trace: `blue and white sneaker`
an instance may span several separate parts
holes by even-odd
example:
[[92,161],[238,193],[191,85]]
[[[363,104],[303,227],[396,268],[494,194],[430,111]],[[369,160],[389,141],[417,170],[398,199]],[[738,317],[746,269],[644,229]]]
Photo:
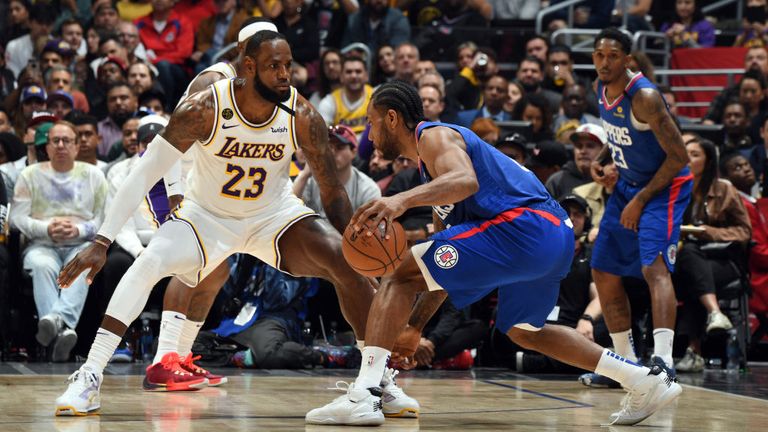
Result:
[[667,365],[661,357],[653,355],[650,360],[649,369],[656,365],[662,368],[667,374],[671,379],[676,380],[676,371],[674,365]]
[[83,416],[95,413],[100,409],[100,387],[103,380],[103,376],[94,372],[89,368],[83,366],[71,375],[68,379],[70,383],[66,392],[57,398],[55,416]]
[[633,387],[628,389],[628,393],[622,401],[621,409],[610,416],[611,425],[632,425],[637,424],[675,400],[682,392],[682,387],[671,378],[664,369],[658,365],[653,365],[648,374]]

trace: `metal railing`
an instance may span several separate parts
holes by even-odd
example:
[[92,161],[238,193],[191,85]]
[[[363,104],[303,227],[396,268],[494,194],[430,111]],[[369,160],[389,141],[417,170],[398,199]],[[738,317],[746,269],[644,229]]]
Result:
[[[671,49],[672,48],[670,40],[665,33],[648,31],[636,31],[632,37],[633,41],[633,51],[640,51],[651,56],[659,56],[662,60],[661,66],[665,69],[669,69],[669,64]],[[648,40],[655,40],[654,46],[662,46],[662,48],[648,48]],[[655,62],[654,65],[659,66]]]
[[740,0],[721,0],[712,4],[702,7],[702,11],[705,16],[717,10],[735,3],[737,8],[736,19],[741,22],[743,14],[744,1]]
[[[560,43],[569,46],[574,53],[584,53],[588,54],[592,53],[594,37],[600,33],[601,29],[581,29],[566,28],[562,29],[559,29],[552,33],[550,37],[550,44],[556,44]],[[581,37],[574,45],[573,39],[574,36]],[[563,41],[557,41],[561,38],[566,39]]]
[[536,15],[535,24],[535,28],[536,34],[543,34],[543,21],[546,16],[563,9],[568,9],[567,21],[568,27],[572,28],[574,23],[574,7],[578,4],[583,3],[587,0],[565,0],[567,1],[550,6],[539,11],[540,12]]
[[[718,93],[731,86],[735,83],[735,76],[743,74],[746,71],[742,68],[724,68],[720,69],[660,69],[655,71],[656,77],[664,77],[666,82],[668,77],[675,76],[711,76],[724,75],[728,78],[726,86],[672,86],[671,90],[676,93],[681,91],[706,92]],[[678,107],[707,107],[711,104],[708,102],[677,102]]]

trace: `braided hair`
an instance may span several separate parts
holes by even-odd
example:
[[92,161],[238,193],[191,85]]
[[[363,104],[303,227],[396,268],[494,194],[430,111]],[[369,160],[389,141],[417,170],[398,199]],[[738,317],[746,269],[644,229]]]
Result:
[[412,131],[416,129],[418,123],[424,120],[423,108],[423,104],[416,88],[407,82],[400,80],[394,80],[378,87],[372,96],[371,101],[376,107],[383,107],[387,109],[392,109],[402,115],[406,128]]

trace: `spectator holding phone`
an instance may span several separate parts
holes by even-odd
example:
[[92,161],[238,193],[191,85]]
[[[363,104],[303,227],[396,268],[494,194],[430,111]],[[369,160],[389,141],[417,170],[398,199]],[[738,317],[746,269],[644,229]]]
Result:
[[766,10],[767,0],[747,0],[746,7],[744,12],[743,29],[734,42],[734,46],[739,47],[747,47],[764,46],[768,45],[768,38],[765,33],[768,28],[766,21],[767,17]]

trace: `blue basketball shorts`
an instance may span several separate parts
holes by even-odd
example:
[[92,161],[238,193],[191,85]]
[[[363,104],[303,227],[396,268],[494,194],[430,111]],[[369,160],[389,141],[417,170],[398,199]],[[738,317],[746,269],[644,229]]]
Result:
[[540,330],[557,302],[560,282],[569,272],[574,251],[573,226],[566,213],[554,200],[525,207],[508,210],[490,220],[466,222],[437,233],[425,242],[413,246],[411,250],[430,290],[445,290],[456,307],[462,308],[478,301],[498,287],[498,308],[496,326],[506,334],[513,326],[529,330]]
[[642,188],[619,179],[614,190],[607,203],[593,250],[591,264],[592,268],[616,275],[643,278],[642,267],[651,265],[661,254],[671,274],[674,270],[681,224],[684,212],[690,200],[692,188],[692,175],[685,175],[674,178],[671,184],[647,203],[642,211],[637,232],[624,228],[620,223],[620,216],[626,205]]

